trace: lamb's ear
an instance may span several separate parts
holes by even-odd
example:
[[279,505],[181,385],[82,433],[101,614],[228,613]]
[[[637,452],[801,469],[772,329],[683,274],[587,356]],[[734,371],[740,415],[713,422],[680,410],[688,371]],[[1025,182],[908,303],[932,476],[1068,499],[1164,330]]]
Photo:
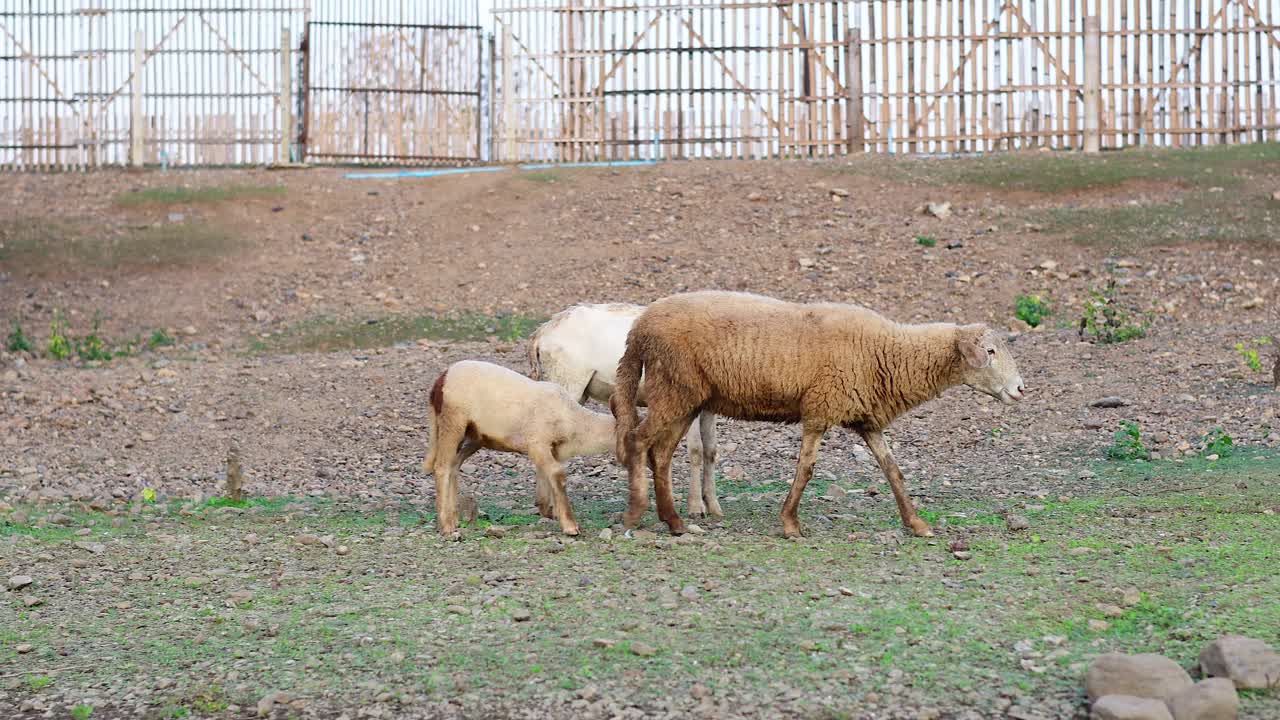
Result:
[[962,326],[957,333],[956,340],[957,349],[968,366],[975,369],[985,367],[990,364],[990,357],[983,345],[982,340],[987,330],[984,326],[979,325]]

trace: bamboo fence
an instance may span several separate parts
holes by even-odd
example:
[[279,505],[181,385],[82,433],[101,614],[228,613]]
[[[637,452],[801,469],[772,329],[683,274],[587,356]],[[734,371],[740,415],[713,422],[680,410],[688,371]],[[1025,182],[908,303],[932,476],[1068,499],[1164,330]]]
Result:
[[1071,149],[1240,143],[1277,139],[1277,66],[1280,62],[1279,0],[492,0],[493,12],[481,18],[476,0],[190,0],[12,0],[0,9],[0,168],[47,170],[130,164],[206,165],[298,161],[397,163],[620,160],[710,157],[823,157],[855,152],[947,153],[1042,147]]
[[1280,38],[1274,19],[1280,0],[735,0],[494,0],[497,92],[493,104],[495,158],[502,160],[566,161],[703,157],[815,157],[862,151],[927,153],[984,151],[1030,147],[1080,148],[1085,140],[1085,18],[1098,17],[1098,126],[1100,147],[1231,143],[1276,139],[1276,91]]

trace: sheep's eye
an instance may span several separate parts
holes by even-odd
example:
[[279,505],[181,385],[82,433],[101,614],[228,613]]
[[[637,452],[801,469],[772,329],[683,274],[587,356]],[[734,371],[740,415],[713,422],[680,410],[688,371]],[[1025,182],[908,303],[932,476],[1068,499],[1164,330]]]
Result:
[[996,351],[992,348],[988,348],[987,351],[989,355],[994,356],[996,355]]

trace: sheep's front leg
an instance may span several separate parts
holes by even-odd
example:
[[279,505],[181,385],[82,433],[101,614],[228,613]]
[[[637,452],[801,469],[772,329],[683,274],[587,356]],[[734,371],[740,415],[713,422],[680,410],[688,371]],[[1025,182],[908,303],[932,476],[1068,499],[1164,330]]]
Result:
[[811,478],[821,440],[827,429],[824,425],[805,424],[803,428],[802,445],[800,452],[795,479],[785,500],[782,511],[783,535],[788,538],[797,538],[802,536],[798,515],[799,503],[805,487]]
[[567,496],[566,487],[566,474],[563,467],[550,452],[531,453],[531,458],[535,464],[539,483],[545,483],[550,491],[556,517],[565,535],[574,536],[579,535],[579,527],[577,523]]
[[535,504],[541,517],[548,518],[555,517],[555,506],[553,493],[549,484],[544,478],[540,471],[537,475]]
[[905,486],[905,478],[897,465],[881,432],[867,430],[859,432],[890,484],[895,497],[903,524],[919,537],[932,537],[933,533],[929,525],[918,516]]

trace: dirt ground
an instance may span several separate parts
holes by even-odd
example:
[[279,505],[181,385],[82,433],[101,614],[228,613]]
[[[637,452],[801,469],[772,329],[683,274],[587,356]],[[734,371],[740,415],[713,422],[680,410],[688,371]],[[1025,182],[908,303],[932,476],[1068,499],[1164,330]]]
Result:
[[[1278,326],[1280,150],[1264,145],[1177,152],[1109,154],[1095,160],[1047,153],[971,159],[673,163],[649,167],[520,171],[381,180],[348,180],[339,168],[0,176],[0,318],[11,349],[0,354],[0,576],[33,578],[0,599],[0,703],[32,716],[153,717],[534,717],[1085,717],[1081,671],[1090,656],[1114,649],[1165,652],[1190,668],[1202,644],[1226,631],[1280,640],[1280,589],[1273,569],[1280,544],[1277,397],[1270,384]],[[572,462],[569,493],[587,529],[580,541],[563,540],[532,511],[533,473],[522,459],[482,452],[464,467],[464,491],[475,494],[483,514],[461,545],[440,542],[431,531],[434,485],[420,474],[430,382],[450,361],[479,357],[525,371],[525,337],[540,320],[576,302],[641,302],[700,287],[745,290],[796,300],[859,302],[901,321],[985,322],[1009,330],[1029,396],[1011,408],[957,388],[898,421],[888,434],[914,494],[941,531],[932,542],[902,537],[879,470],[851,436],[830,433],[801,511],[809,538],[781,540],[777,513],[799,450],[799,428],[720,420],[719,472],[725,519],[694,519],[707,532],[674,542],[650,515],[652,536],[597,538],[623,508],[625,485],[608,457]],[[1085,304],[1112,281],[1114,301],[1146,335],[1113,345],[1080,339]],[[1137,423],[1150,462],[1108,460],[1121,420]],[[223,501],[227,448],[238,444],[249,503]],[[1035,330],[1014,317],[1018,295],[1041,295],[1053,313]],[[1275,693],[1245,696],[1242,717],[1280,717]],[[55,323],[64,322],[71,357],[50,358]],[[1096,609],[1136,589],[1142,597],[1115,616]],[[958,538],[975,550],[967,564],[948,552]],[[1030,518],[1025,532],[1006,528],[1009,512]],[[31,350],[13,350],[18,325]]]

